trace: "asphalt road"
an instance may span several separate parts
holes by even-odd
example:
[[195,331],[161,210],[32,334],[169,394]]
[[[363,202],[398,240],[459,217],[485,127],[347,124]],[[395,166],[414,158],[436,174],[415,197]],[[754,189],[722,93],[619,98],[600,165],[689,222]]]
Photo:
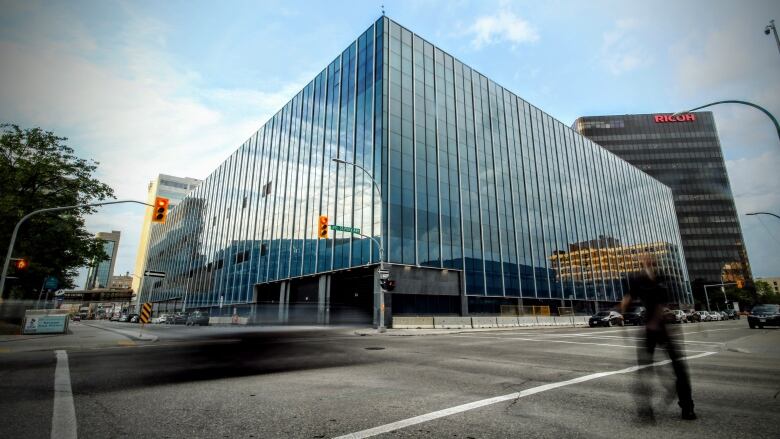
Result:
[[[780,329],[747,329],[747,320],[678,325],[688,358],[698,421],[683,421],[669,388],[674,385],[669,364],[659,364],[643,374],[636,372],[636,350],[643,328],[581,328],[467,332],[425,336],[357,336],[352,328],[223,328],[146,327],[144,341],[136,338],[137,325],[110,323],[73,324],[70,336],[0,341],[0,438],[67,437],[68,431],[82,438],[135,437],[184,438],[320,438],[345,436],[481,438],[506,437],[655,437],[696,438],[729,437],[780,438]],[[651,378],[656,390],[653,395],[655,423],[638,418],[633,390],[639,376]],[[68,416],[75,416],[75,429],[69,430]],[[655,361],[665,361],[664,351],[659,351]],[[63,369],[71,381],[65,389]],[[66,410],[71,397],[73,413]]]

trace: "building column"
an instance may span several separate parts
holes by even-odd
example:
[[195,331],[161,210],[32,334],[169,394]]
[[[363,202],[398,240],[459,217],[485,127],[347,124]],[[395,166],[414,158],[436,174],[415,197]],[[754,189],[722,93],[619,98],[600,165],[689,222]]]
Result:
[[325,325],[329,325],[330,303],[330,292],[332,275],[321,275],[318,279],[318,307],[317,320],[318,324]]
[[[378,266],[373,272],[373,314],[372,324],[374,328],[379,328],[380,310],[380,297],[381,293],[379,271]],[[385,322],[385,326],[388,327],[390,326],[386,320]]]
[[279,304],[278,319],[279,323],[287,323],[289,315],[289,287],[290,289],[289,281],[281,281],[280,286]]

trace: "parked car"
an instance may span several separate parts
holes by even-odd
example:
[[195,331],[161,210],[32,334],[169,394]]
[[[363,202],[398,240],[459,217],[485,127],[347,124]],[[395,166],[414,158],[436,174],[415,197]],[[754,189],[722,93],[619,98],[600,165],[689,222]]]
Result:
[[128,321],[131,323],[138,323],[139,321],[139,315],[137,314],[130,314],[128,318]]
[[121,316],[119,313],[113,313],[109,319],[111,321],[119,321],[121,317]]
[[701,316],[698,312],[693,309],[690,309],[685,311],[688,322],[701,322]]
[[71,316],[71,320],[74,321],[81,321],[81,316],[78,314],[74,314]]
[[762,328],[765,326],[780,326],[780,305],[774,304],[770,304],[766,305],[758,305],[753,308],[747,318],[750,329],[757,327]]
[[129,320],[129,314],[122,314],[119,318],[118,322],[128,322]]
[[150,323],[157,324],[162,324],[167,323],[168,319],[172,317],[167,314],[160,314],[159,316],[152,319]]
[[166,322],[166,323],[171,324],[185,324],[187,320],[187,313],[182,312],[178,312],[171,315],[170,315]]
[[602,326],[624,326],[624,321],[623,316],[619,313],[615,311],[604,311],[594,314],[589,320],[589,327]]
[[722,319],[722,317],[719,312],[715,311],[710,311],[709,313],[710,317],[710,321],[721,321]]
[[645,323],[646,317],[646,308],[642,306],[637,306],[632,308],[631,308],[626,312],[622,314],[625,324],[637,325],[641,325]]
[[209,315],[208,311],[194,311],[187,316],[186,323],[187,326],[192,326],[196,325],[203,326],[207,326],[209,323]]
[[686,323],[688,322],[686,314],[681,310],[674,310],[664,309],[664,316],[665,320],[669,323]]
[[697,313],[700,317],[700,321],[702,322],[711,321],[712,319],[708,312],[706,311],[697,311]]
[[740,319],[740,316],[738,312],[737,312],[733,309],[729,309],[725,311],[723,312],[725,312],[728,319],[732,319],[732,320],[736,319]]

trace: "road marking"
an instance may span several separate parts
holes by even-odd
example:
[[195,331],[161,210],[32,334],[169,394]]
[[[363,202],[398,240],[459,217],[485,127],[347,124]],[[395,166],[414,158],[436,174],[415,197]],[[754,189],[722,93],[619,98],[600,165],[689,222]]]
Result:
[[[558,388],[617,374],[626,374],[650,367],[655,367],[669,364],[672,360],[665,360],[645,365],[639,365],[613,371],[601,372],[583,376],[565,381],[551,383],[505,395],[476,401],[433,412],[368,429],[340,436],[334,439],[351,439],[371,437],[441,418],[502,402],[516,399]],[[716,354],[716,352],[704,352],[696,355],[683,357],[680,360],[690,360]]]
[[[478,336],[473,336],[455,335],[455,337],[472,338],[484,338],[488,339],[511,340],[531,341],[535,342],[552,343],[574,344],[581,345],[591,345],[611,347],[627,348],[636,349],[637,345],[625,345],[601,343],[597,343],[585,342],[562,340],[540,339],[513,337],[500,337]],[[710,351],[692,350],[685,349],[684,352],[702,353]],[[656,350],[667,350],[663,348],[656,347]]]
[[57,361],[55,372],[54,391],[54,400],[51,435],[52,439],[77,439],[77,426],[71,384],[67,352],[63,350],[55,350]]

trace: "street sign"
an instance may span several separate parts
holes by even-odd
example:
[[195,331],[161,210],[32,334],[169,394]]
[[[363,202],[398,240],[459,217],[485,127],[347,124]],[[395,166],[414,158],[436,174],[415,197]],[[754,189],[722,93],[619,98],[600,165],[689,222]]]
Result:
[[50,276],[48,277],[47,277],[44,283],[44,289],[53,290],[57,289],[58,285],[58,279],[55,277]]
[[330,229],[336,231],[340,231],[349,233],[360,234],[361,230],[358,228],[349,227],[345,226],[337,225],[330,225]]
[[146,276],[153,277],[164,278],[166,277],[166,273],[164,272],[148,270],[144,272],[145,277]]
[[142,309],[139,318],[139,322],[144,324],[149,322],[151,318],[152,310],[152,304],[147,302],[142,305]]
[[390,275],[390,274],[389,270],[378,270],[380,279],[388,279]]

